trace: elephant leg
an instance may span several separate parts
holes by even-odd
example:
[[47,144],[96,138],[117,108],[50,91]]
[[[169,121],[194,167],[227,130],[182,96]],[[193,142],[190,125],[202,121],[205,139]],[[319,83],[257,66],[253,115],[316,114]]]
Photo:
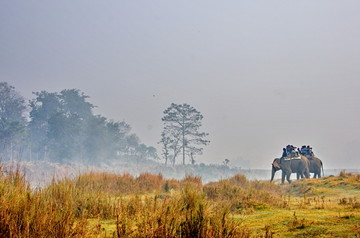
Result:
[[284,171],[282,171],[282,175],[281,184],[284,184],[285,179],[285,175],[286,175]]
[[291,175],[291,173],[287,173],[286,176],[286,178],[289,184],[291,183],[290,177]]

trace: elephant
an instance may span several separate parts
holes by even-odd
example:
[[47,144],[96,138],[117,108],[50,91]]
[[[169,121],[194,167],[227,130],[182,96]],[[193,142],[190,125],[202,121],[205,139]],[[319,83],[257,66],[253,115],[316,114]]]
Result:
[[[272,168],[271,181],[272,182],[274,178],[275,173],[279,170],[281,170],[279,163],[280,159],[281,158],[275,158],[272,164]],[[300,176],[300,174],[299,173],[295,173],[297,174],[297,180],[299,180]]]
[[324,174],[323,165],[322,161],[318,158],[314,156],[306,156],[308,159],[310,164],[309,165],[309,172],[314,174],[313,178],[321,178],[321,169],[322,171],[323,176]]
[[309,167],[310,163],[308,159],[305,156],[301,155],[296,155],[298,156],[288,157],[275,158],[272,164],[272,170],[271,181],[273,181],[274,175],[276,171],[281,169],[282,171],[282,183],[280,184],[284,184],[285,178],[285,176],[287,180],[290,184],[291,182],[290,177],[291,173],[296,173],[297,175],[297,179],[302,178],[304,177],[309,178]]

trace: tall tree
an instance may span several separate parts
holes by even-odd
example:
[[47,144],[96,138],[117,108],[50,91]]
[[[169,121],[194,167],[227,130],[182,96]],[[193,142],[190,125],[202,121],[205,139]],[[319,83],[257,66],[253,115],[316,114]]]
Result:
[[31,100],[29,105],[31,109],[30,114],[30,121],[29,126],[31,149],[31,155],[34,151],[36,155],[36,159],[46,159],[48,150],[49,142],[48,134],[50,129],[49,124],[50,119],[56,114],[61,112],[61,105],[58,93],[51,93],[44,91],[32,93],[37,97]]
[[25,99],[17,92],[16,92],[14,87],[10,85],[6,82],[0,82],[0,141],[2,145],[0,149],[3,158],[12,160],[14,156],[14,148],[19,145],[20,141],[22,140],[25,135],[25,131],[26,121],[25,114],[26,106]]
[[16,92],[14,87],[10,85],[6,82],[0,82],[0,117],[2,120],[11,121],[15,121],[24,123],[26,121],[25,119],[25,115],[24,115],[26,107],[25,99],[17,92]]
[[46,159],[48,152],[48,150],[52,160],[61,161],[65,159],[73,159],[76,157],[81,158],[83,154],[84,129],[87,121],[93,116],[91,111],[94,106],[86,101],[88,97],[76,89],[71,89],[69,90],[64,90],[59,93],[49,93],[45,91],[34,93],[37,97],[30,102],[31,111],[30,114],[31,121],[29,126],[31,135],[31,140],[33,144],[33,149],[44,158]]
[[[195,163],[194,156],[197,154],[201,154],[203,148],[201,147],[206,145],[211,141],[205,140],[209,133],[200,132],[199,130],[202,125],[201,121],[203,118],[202,114],[193,107],[187,104],[178,104],[172,103],[164,112],[165,116],[161,119],[165,124],[163,133],[172,140],[170,147],[177,149],[180,148],[182,152],[183,164],[185,164],[185,158],[187,154],[191,158],[191,163]],[[175,156],[177,151],[175,149],[174,156]]]

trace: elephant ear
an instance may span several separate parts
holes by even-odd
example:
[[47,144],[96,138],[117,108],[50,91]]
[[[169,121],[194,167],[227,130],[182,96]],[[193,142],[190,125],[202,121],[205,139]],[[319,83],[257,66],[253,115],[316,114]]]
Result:
[[280,169],[279,160],[280,159],[276,159],[274,160],[272,165],[275,167],[273,168]]

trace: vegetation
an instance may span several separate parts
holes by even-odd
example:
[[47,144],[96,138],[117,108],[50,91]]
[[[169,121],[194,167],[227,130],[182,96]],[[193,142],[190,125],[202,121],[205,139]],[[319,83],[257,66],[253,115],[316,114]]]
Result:
[[161,119],[164,123],[164,128],[160,142],[163,147],[162,153],[165,159],[165,165],[170,159],[174,165],[176,158],[180,152],[182,153],[183,165],[185,165],[185,157],[187,156],[190,158],[191,164],[195,164],[195,156],[202,153],[202,146],[206,145],[210,142],[205,139],[208,133],[200,132],[199,129],[202,124],[201,122],[203,118],[202,114],[193,107],[187,104],[178,104],[172,103],[164,112],[165,116]]
[[11,161],[17,156],[21,150],[20,146],[19,146],[24,139],[26,134],[25,131],[26,121],[24,113],[25,113],[26,105],[25,100],[20,94],[16,92],[14,87],[5,82],[0,82],[0,142],[1,146],[0,148],[0,152],[4,158]]
[[[226,207],[213,206],[208,203],[204,193],[198,190],[202,186],[200,178],[194,177],[188,177],[180,181],[172,180],[164,180],[161,175],[143,174],[136,178],[129,175],[91,174],[85,174],[73,180],[66,180],[55,182],[46,188],[34,191],[30,190],[22,175],[17,170],[8,174],[2,174],[0,181],[1,195],[0,204],[1,208],[0,217],[0,237],[7,237],[143,237],[240,237],[248,235],[248,230],[241,227],[237,221],[230,219],[229,211]],[[113,224],[112,229],[104,225]]]
[[60,92],[51,92],[43,91],[34,93],[35,98],[27,105],[23,97],[15,91],[15,88],[5,82],[0,82],[0,144],[0,156],[2,161],[23,160],[32,161],[36,160],[66,163],[73,162],[91,164],[97,164],[101,162],[110,162],[116,160],[130,160],[134,163],[150,159],[157,160],[158,156],[155,148],[141,143],[139,138],[131,132],[131,126],[125,122],[115,122],[100,115],[94,115],[92,110],[95,106],[88,102],[89,97],[77,89],[67,89]]
[[[75,163],[91,164],[110,163],[117,160],[128,161],[135,163],[159,159],[156,148],[141,143],[137,135],[132,133],[130,125],[125,122],[115,122],[93,112],[94,105],[88,102],[89,97],[77,89],[66,89],[59,92],[52,92],[42,91],[33,93],[35,98],[31,99],[27,105],[24,98],[16,92],[14,87],[5,82],[0,82],[0,141],[1,145],[0,154],[1,161],[48,161],[60,163]],[[162,153],[165,159],[165,164],[171,161],[174,165],[178,155],[182,154],[182,164],[185,165],[185,157],[189,158],[192,165],[194,165],[196,155],[202,154],[203,147],[210,142],[206,139],[208,134],[199,131],[203,117],[195,108],[187,104],[172,104],[164,112],[163,122],[164,126],[160,142],[163,148]]]
[[264,181],[250,181],[240,174],[224,180],[203,185],[200,177],[188,176],[181,180],[164,179],[162,175],[142,174],[136,177],[126,174],[121,175],[102,173],[87,173],[72,179],[64,179],[53,183],[42,189],[31,190],[23,176],[16,167],[13,171],[5,172],[1,169],[0,178],[0,237],[359,237],[360,208],[359,199],[360,175],[344,173],[337,176],[297,181],[290,185],[282,186]]
[[290,185],[281,186],[283,191],[282,206],[276,208],[260,210],[253,213],[244,215],[240,214],[235,217],[241,220],[255,232],[260,233],[265,231],[269,237],[360,237],[360,205],[358,201],[360,197],[360,192],[359,188],[360,182],[360,175],[342,172],[339,176],[324,177],[320,179],[308,179],[295,181]]

